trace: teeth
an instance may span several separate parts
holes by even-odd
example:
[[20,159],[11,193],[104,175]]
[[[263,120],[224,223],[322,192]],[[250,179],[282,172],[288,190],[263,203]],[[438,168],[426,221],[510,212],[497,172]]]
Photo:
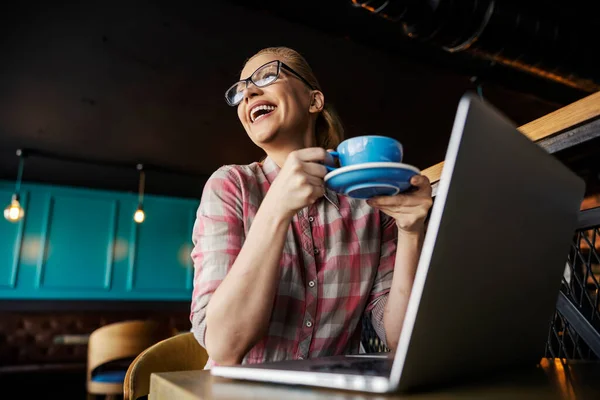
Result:
[[[258,106],[257,106],[252,109],[250,114],[252,123],[253,122],[255,122],[257,118],[257,112],[261,110],[265,110],[269,112],[274,110],[276,108],[275,106],[267,105],[260,105]],[[263,115],[265,114],[261,114],[261,116]]]

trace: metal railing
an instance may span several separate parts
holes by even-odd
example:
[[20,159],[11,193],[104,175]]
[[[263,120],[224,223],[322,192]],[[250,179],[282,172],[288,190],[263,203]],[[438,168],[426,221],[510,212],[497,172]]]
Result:
[[557,358],[569,360],[600,360],[600,227],[600,207],[581,212],[579,226],[574,235],[558,298],[556,311],[550,325],[545,356],[549,358]]
[[365,352],[368,353],[373,353],[390,352],[389,348],[386,347],[380,339],[377,334],[373,327],[369,317],[365,316],[362,321],[362,328],[361,343]]

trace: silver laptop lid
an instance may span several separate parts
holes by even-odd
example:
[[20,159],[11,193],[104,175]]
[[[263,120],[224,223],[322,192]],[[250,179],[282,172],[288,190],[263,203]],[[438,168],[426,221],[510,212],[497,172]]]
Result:
[[543,357],[549,324],[554,310],[571,238],[576,226],[577,216],[584,193],[584,182],[560,162],[518,131],[514,125],[495,109],[471,94],[467,94],[460,100],[446,155],[445,162],[433,208],[391,375],[391,382],[403,389],[424,384],[441,383],[470,375],[488,373],[497,368],[524,363],[535,363]]

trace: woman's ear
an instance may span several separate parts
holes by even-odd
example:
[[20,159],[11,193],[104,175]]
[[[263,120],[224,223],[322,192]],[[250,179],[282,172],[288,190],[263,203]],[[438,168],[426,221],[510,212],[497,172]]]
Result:
[[311,103],[310,102],[309,112],[312,113],[318,113],[322,111],[324,107],[325,102],[324,101],[324,96],[322,92],[317,90],[316,90],[312,92]]

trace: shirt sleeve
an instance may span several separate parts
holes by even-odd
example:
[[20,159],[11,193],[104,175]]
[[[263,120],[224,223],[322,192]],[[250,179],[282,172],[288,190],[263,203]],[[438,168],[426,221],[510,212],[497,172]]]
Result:
[[206,308],[212,295],[223,280],[237,257],[245,239],[241,185],[239,180],[232,171],[231,167],[222,167],[211,176],[205,185],[193,229],[192,236],[193,248],[191,255],[194,266],[194,281],[191,305],[191,313],[192,331],[200,344],[205,347],[206,317]]
[[396,223],[394,219],[380,212],[381,218],[381,240],[380,261],[366,310],[370,314],[370,318],[373,328],[384,345],[387,345],[383,320],[383,315],[392,282],[394,269],[398,235]]

